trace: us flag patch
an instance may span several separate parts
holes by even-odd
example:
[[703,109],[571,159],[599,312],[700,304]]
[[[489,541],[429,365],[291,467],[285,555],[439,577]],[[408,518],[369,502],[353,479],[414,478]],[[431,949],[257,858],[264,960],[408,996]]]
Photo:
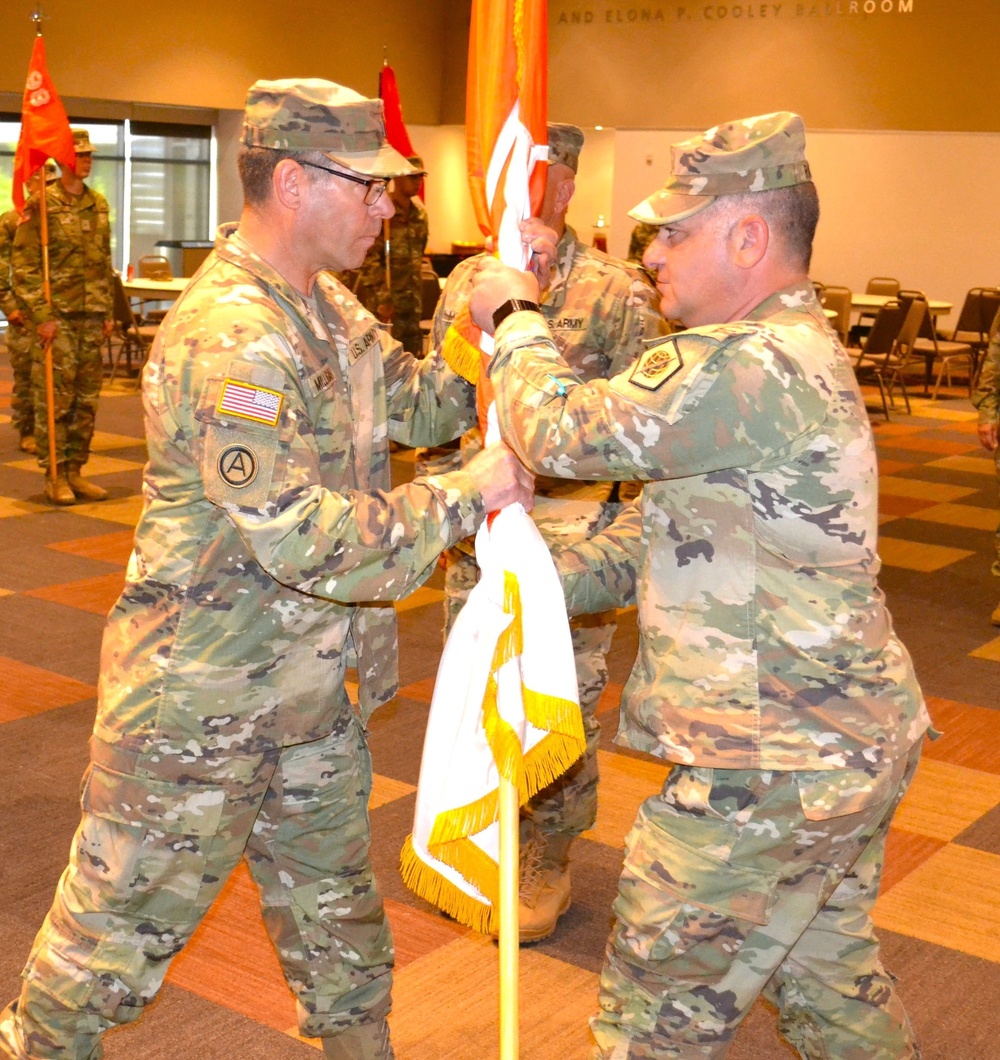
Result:
[[272,427],[276,426],[279,420],[283,397],[279,392],[244,382],[226,378],[217,406],[218,413],[258,422]]

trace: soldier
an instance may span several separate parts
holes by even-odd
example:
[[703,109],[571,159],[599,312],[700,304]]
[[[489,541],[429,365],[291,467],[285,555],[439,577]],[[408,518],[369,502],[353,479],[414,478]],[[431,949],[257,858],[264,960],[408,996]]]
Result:
[[[992,323],[990,342],[982,367],[973,402],[979,413],[978,435],[981,445],[995,457],[998,480],[1000,483],[1000,437],[997,432],[1000,427],[1000,311]],[[994,542],[995,553],[991,571],[994,576],[1000,577],[1000,524],[998,526]],[[1000,626],[1000,603],[991,614],[992,625]]]
[[343,282],[352,289],[359,301],[384,323],[391,324],[392,335],[411,353],[420,356],[423,351],[423,334],[420,328],[422,313],[422,265],[428,239],[428,215],[418,196],[425,172],[421,157],[414,155],[407,159],[412,171],[394,177],[389,191],[396,211],[388,224],[390,251],[387,271],[385,239],[380,236],[372,245],[360,270],[342,275]]
[[[0,1016],[0,1050],[15,1058],[98,1057],[106,1028],[137,1019],[244,852],[265,908],[265,921],[299,1008],[302,1034],[323,1039],[324,1055],[339,1060],[387,1060],[393,943],[369,860],[368,798],[373,777],[363,724],[397,690],[394,601],[431,574],[440,550],[474,530],[489,509],[531,499],[531,478],[501,444],[464,470],[390,489],[388,439],[431,441],[467,427],[474,417],[474,390],[439,360],[415,361],[325,270],[357,267],[391,211],[386,178],[407,164],[385,141],[381,103],[327,81],[256,82],[249,90],[239,160],[245,205],[239,224],[221,228],[214,253],[162,323],[143,375],[148,453],[144,499],[126,585],[105,629],[96,723],[82,800],[83,818],[54,902],[27,963],[21,997]],[[360,720],[344,689],[348,667],[358,669]]]
[[[641,271],[580,242],[565,218],[573,194],[584,135],[575,125],[550,123],[548,127],[549,160],[541,218],[559,234],[556,268],[542,299],[542,310],[563,356],[583,379],[606,378],[624,370],[645,351],[648,342],[664,334],[664,322],[656,310],[656,292]],[[613,610],[602,614],[580,616],[571,623],[580,699],[588,750],[574,766],[532,800],[523,812],[521,834],[522,864],[519,917],[521,942],[534,942],[549,936],[572,900],[568,850],[574,838],[594,825],[597,807],[599,724],[595,711],[608,678],[606,659],[616,627]],[[581,483],[547,475],[536,478],[534,519],[550,547],[584,538],[607,526],[618,510],[616,484],[604,481]],[[462,331],[462,316],[481,257],[461,261],[448,278],[431,325],[432,348],[442,349],[449,329]],[[478,577],[472,541],[448,552],[446,572],[446,628],[450,628]],[[461,443],[466,457],[481,445],[477,430]]]
[[496,352],[489,366],[502,432],[530,466],[581,479],[608,477],[646,480],[640,502],[595,540],[570,548],[558,561],[571,611],[638,600],[640,652],[623,695],[620,743],[674,763],[661,793],[644,802],[629,836],[600,987],[600,1013],[591,1021],[599,1058],[724,1057],[738,1024],[762,991],[781,1008],[780,1029],[804,1058],[898,1060],[919,1055],[896,988],[880,962],[872,920],[889,824],[916,766],[928,715],[908,654],[894,632],[877,580],[877,469],[870,424],[849,360],[818,305],[807,273],[819,210],[799,116],[785,112],[728,123],[674,146],[668,182],[631,213],[661,229],[644,262],[657,270],[662,312],[692,328],[651,348],[636,366],[610,380],[581,381],[560,356],[542,314],[524,306],[538,291],[534,276],[485,262],[471,304],[476,323],[495,330]]
[[34,327],[26,307],[13,286],[12,255],[15,235],[18,224],[18,215],[15,209],[0,216],[0,308],[7,320],[6,343],[13,374],[11,401],[11,421],[19,437],[19,450],[33,455],[37,451],[34,433],[34,408],[31,389],[32,344],[34,337]]
[[641,263],[645,251],[648,246],[658,234],[659,230],[657,226],[642,222],[638,222],[634,227],[631,234],[627,255],[627,260],[632,262]]
[[81,469],[88,460],[103,372],[101,344],[112,332],[113,282],[108,205],[103,195],[84,184],[92,166],[93,148],[86,130],[73,130],[76,154],[76,170],[61,165],[61,178],[47,189],[51,306],[44,295],[39,210],[32,208],[30,218],[16,230],[14,281],[34,321],[39,342],[35,342],[32,369],[35,438],[39,463],[48,471],[49,449],[44,344],[51,341],[54,382],[57,478],[46,477],[46,495],[52,504],[73,505],[77,498],[94,501],[106,499],[107,491],[82,476]]

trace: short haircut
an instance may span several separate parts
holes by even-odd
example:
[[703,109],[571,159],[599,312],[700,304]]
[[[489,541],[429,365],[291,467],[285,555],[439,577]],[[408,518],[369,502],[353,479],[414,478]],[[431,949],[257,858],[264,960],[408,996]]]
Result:
[[[292,151],[255,146],[241,145],[236,160],[246,206],[257,207],[264,205],[271,198],[273,173],[279,162],[287,158],[302,162],[311,162],[329,166],[330,162],[320,151]],[[308,171],[310,181],[318,182],[332,179],[325,173],[311,167]]]
[[794,186],[722,197],[719,201],[730,216],[756,213],[764,217],[772,234],[777,235],[790,258],[807,272],[811,262],[812,247],[820,212],[818,196],[814,182],[804,182]]

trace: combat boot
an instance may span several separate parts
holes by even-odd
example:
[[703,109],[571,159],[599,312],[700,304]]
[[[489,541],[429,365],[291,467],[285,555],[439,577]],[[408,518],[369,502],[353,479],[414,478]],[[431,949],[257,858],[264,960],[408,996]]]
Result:
[[524,839],[521,846],[518,918],[520,944],[530,944],[546,938],[555,930],[559,917],[569,909],[571,902],[571,884],[568,853],[573,836],[540,833],[532,829]]
[[46,472],[45,489],[46,497],[53,505],[68,506],[76,503],[76,496],[69,483],[64,469],[58,468],[57,475],[54,481]]
[[32,455],[37,454],[37,444],[33,434],[26,434],[20,438],[19,445],[20,451]]
[[994,626],[1000,627],[1000,605],[999,603],[992,613],[991,617],[991,621]]
[[68,467],[66,476],[69,486],[76,498],[92,501],[101,501],[107,499],[108,495],[106,490],[83,477],[78,467]]
[[376,1022],[363,1022],[347,1028],[334,1036],[322,1039],[324,1056],[328,1060],[395,1060],[395,1054],[390,1043],[388,1023],[384,1019]]

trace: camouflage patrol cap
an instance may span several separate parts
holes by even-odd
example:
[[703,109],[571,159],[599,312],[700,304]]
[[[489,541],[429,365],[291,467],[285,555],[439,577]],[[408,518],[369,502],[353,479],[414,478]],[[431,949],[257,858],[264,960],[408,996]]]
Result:
[[426,176],[427,171],[424,167],[422,158],[418,155],[412,155],[407,157],[407,161],[413,168],[413,172],[409,175],[418,176]]
[[561,163],[577,173],[579,156],[584,142],[584,134],[580,128],[570,124],[548,123],[547,127],[549,152],[548,157],[549,164]]
[[74,141],[75,154],[94,154],[94,149],[90,140],[88,131],[85,129],[71,129]]
[[810,182],[812,178],[809,165],[805,158],[804,124],[800,116],[790,112],[776,112],[725,123],[671,147],[672,170],[664,186],[631,210],[628,215],[639,222],[661,225],[690,216],[712,203],[717,197],[763,191]]
[[284,79],[273,81],[259,80],[248,89],[241,142],[246,145],[289,151],[320,151],[333,162],[364,175],[386,178],[413,173],[415,168],[386,141],[382,100],[369,99],[346,87],[322,79]]

